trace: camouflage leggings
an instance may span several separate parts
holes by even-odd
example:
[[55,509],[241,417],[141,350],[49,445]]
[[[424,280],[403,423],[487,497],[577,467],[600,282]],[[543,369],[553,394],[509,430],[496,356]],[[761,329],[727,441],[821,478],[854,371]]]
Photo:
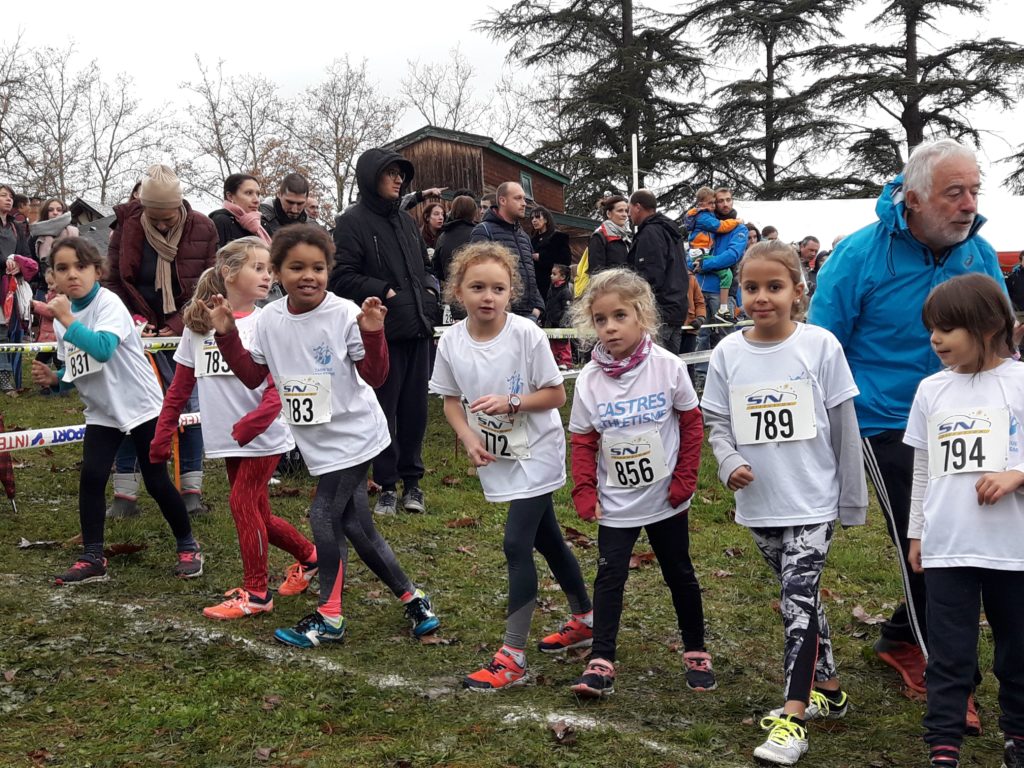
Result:
[[832,538],[834,522],[803,526],[750,528],[754,541],[781,584],[780,605],[785,634],[785,700],[798,700],[807,703],[814,680],[825,681],[836,676],[829,626],[819,596],[819,584]]

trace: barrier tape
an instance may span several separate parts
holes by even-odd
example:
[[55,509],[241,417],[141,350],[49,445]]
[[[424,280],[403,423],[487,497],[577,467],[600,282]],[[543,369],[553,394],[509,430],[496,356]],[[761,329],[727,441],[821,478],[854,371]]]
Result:
[[[74,426],[43,428],[0,433],[0,452],[37,448],[59,445],[65,445],[83,442],[86,425],[76,425]],[[199,413],[188,413],[180,415],[179,427],[184,427],[198,425],[201,421]]]
[[[22,353],[57,352],[57,343],[8,343],[0,345],[0,353]],[[180,343],[182,337],[163,337],[158,339],[154,338],[146,338],[142,340],[144,349],[148,351],[159,351],[176,349]],[[543,330],[549,339],[557,340],[579,338],[578,332],[572,328],[544,328]],[[743,327],[752,325],[752,321],[746,320],[734,324],[724,323],[706,323],[701,328],[732,328]],[[434,338],[438,338],[446,332],[451,326],[434,326]],[[695,330],[691,326],[683,325],[682,330]]]

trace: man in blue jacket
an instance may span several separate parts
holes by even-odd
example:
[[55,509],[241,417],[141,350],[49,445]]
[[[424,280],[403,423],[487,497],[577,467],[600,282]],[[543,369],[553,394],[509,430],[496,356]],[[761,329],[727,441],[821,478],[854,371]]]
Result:
[[1002,282],[997,256],[992,246],[977,234],[985,219],[976,213],[981,178],[973,150],[947,138],[915,148],[902,174],[885,187],[876,204],[877,221],[842,240],[818,275],[817,289],[810,306],[809,321],[830,330],[842,344],[861,394],[855,401],[866,462],[890,535],[901,552],[900,563],[907,600],[882,627],[875,649],[880,658],[900,673],[908,687],[922,694],[926,691],[924,677],[927,635],[924,577],[909,570],[907,534],[915,450],[901,442],[918,382],[942,368],[921,319],[921,308],[933,287],[957,275],[980,272]]

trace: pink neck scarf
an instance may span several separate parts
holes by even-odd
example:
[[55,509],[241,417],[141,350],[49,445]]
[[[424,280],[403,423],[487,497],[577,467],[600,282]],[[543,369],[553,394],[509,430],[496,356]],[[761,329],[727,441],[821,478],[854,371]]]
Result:
[[247,231],[258,237],[269,246],[271,242],[271,237],[261,225],[261,215],[259,210],[248,212],[244,211],[240,206],[235,203],[224,200],[223,206],[238,222]]
[[641,364],[650,354],[653,344],[650,335],[645,333],[643,338],[634,351],[626,358],[619,360],[614,358],[600,342],[592,350],[592,360],[599,365],[605,374],[613,378],[617,378]]

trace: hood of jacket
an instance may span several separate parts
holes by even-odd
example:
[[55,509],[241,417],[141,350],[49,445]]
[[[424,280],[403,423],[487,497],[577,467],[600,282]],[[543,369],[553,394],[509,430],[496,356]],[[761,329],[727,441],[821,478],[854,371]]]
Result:
[[[402,198],[409,190],[414,176],[414,168],[412,163],[396,152],[373,147],[360,155],[356,165],[356,179],[361,202],[376,213],[384,215],[398,209]],[[404,176],[398,199],[392,201],[386,200],[380,196],[377,189],[378,179],[383,170],[391,163],[398,165]]]
[[642,229],[649,227],[661,228],[668,234],[673,241],[677,242],[682,240],[683,236],[677,224],[662,213],[655,213],[644,221],[637,229],[637,237]]

